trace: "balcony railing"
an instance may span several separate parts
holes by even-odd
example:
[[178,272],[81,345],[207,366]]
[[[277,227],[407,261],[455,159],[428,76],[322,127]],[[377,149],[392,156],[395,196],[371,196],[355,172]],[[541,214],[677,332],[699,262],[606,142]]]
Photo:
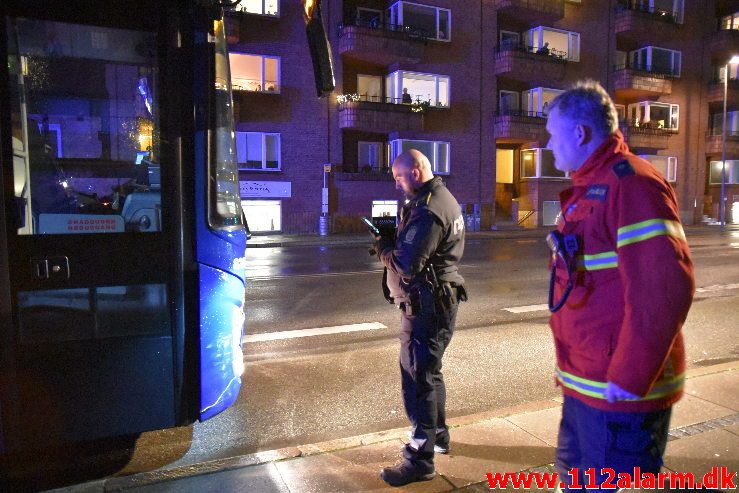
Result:
[[516,110],[505,109],[501,110],[496,110],[494,114],[495,118],[504,117],[515,117],[511,120],[515,120],[516,117],[522,119],[530,119],[534,118],[541,119],[540,123],[544,124],[547,117],[547,113],[540,111],[532,111]]
[[346,103],[359,101],[359,102],[383,104],[403,105],[411,107],[412,112],[422,112],[432,107],[439,108],[446,108],[447,106],[437,101],[436,105],[432,105],[431,100],[420,95],[413,95],[409,93],[399,98],[383,96],[363,94],[346,94],[337,96],[337,101],[340,106]]
[[423,29],[407,26],[388,23],[374,20],[370,21],[355,19],[350,19],[338,25],[338,36],[341,37],[344,35],[344,28],[349,26],[360,27],[399,35],[407,39],[420,41],[424,42],[429,39],[438,39],[427,31]]
[[643,3],[632,0],[619,0],[616,7],[616,11],[632,11],[651,19],[674,24],[677,24],[681,21],[678,12],[662,9],[649,8],[649,5],[644,5]]
[[618,71],[627,69],[639,74],[649,77],[670,80],[678,78],[680,76],[672,71],[667,71],[646,65],[647,64],[637,64],[627,63],[625,64],[614,65],[614,71]]
[[232,77],[232,88],[234,91],[265,92],[274,93],[279,92],[279,87],[277,81],[251,79],[235,77]]
[[517,52],[524,53],[539,57],[546,57],[547,60],[559,62],[567,62],[568,54],[567,52],[549,48],[540,47],[538,49],[530,45],[511,43],[506,43],[501,45],[496,45],[495,50],[496,55],[506,52]]

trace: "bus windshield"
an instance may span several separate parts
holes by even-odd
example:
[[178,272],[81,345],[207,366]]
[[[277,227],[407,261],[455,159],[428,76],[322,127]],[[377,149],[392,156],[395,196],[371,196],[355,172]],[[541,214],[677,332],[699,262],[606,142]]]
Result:
[[242,215],[235,147],[234,123],[232,93],[229,61],[224,22],[222,18],[214,21],[215,51],[215,134],[213,138],[214,146],[210,171],[211,193],[209,212],[209,223],[212,229],[231,230],[242,227]]

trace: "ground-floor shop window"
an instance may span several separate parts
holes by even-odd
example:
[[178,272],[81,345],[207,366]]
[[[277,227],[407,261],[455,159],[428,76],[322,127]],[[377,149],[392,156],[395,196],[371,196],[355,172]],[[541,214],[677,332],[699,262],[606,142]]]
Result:
[[266,232],[277,232],[282,230],[281,223],[281,200],[242,200],[242,205],[251,233]]

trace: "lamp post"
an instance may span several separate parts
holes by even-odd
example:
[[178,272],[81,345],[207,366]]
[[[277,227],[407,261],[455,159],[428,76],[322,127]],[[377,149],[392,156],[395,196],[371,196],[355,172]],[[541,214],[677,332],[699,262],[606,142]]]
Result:
[[726,177],[726,135],[727,113],[727,101],[729,70],[729,66],[739,63],[739,55],[734,55],[726,64],[724,68],[724,81],[723,104],[722,140],[722,163],[721,176],[720,199],[720,217],[721,229],[725,228],[725,199]]

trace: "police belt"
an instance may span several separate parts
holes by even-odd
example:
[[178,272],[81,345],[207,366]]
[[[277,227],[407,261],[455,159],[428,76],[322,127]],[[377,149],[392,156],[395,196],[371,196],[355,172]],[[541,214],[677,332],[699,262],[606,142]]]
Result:
[[[464,286],[446,282],[441,282],[438,291],[433,295],[434,305],[434,313],[442,313],[451,309],[451,307],[461,301],[467,301],[467,294]],[[398,308],[407,315],[411,316],[420,314],[423,310],[420,297],[410,294],[409,300],[398,303]]]

